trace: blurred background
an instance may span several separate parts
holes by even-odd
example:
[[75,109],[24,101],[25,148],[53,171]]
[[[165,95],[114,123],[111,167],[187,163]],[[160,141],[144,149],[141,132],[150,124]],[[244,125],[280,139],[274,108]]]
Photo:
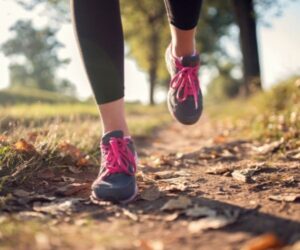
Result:
[[[262,89],[267,89],[279,82],[295,76],[300,73],[300,32],[297,26],[300,22],[300,1],[294,0],[283,0],[271,1],[267,0],[253,1],[227,0],[229,1],[205,1],[198,29],[197,40],[197,45],[202,56],[201,83],[209,101],[224,100],[242,96],[248,96]],[[87,101],[92,95],[88,80],[81,60],[70,20],[70,11],[69,0],[0,0],[1,15],[0,20],[0,66],[0,93],[1,105],[21,101],[37,101],[42,102],[63,101],[75,98]],[[164,51],[170,40],[167,19],[166,15],[161,15],[164,11],[163,1],[154,2],[146,0],[139,1],[140,5],[136,6],[136,0],[121,1],[125,36],[126,50],[125,72],[126,100],[152,104],[164,101],[169,80],[163,60]],[[146,14],[142,9],[149,9]],[[34,93],[34,98],[29,95]]]

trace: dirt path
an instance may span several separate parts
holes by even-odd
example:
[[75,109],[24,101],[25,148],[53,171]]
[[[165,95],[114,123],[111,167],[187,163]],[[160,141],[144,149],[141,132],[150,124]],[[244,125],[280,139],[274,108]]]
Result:
[[[300,249],[291,245],[300,240],[300,212],[299,173],[300,163],[296,160],[288,160],[279,153],[275,154],[281,142],[260,145],[255,142],[236,139],[235,132],[211,124],[205,117],[200,123],[194,126],[184,127],[174,123],[143,140],[136,139],[140,160],[138,178],[140,194],[135,202],[127,206],[121,206],[104,203],[95,204],[88,199],[89,186],[95,175],[97,170],[94,168],[76,172],[73,168],[45,175],[39,187],[31,186],[18,187],[19,193],[15,191],[14,198],[7,206],[5,216],[11,216],[19,224],[33,220],[43,224],[39,232],[20,234],[22,245],[18,244],[8,243],[12,238],[4,233],[0,234],[0,241],[9,249],[138,249],[151,250],[174,249],[223,249],[243,249],[253,250],[276,249]],[[280,248],[280,242],[291,247]],[[261,242],[263,244],[260,248],[253,246]],[[30,189],[34,192],[28,193],[21,192]],[[65,180],[61,180],[63,174]]]

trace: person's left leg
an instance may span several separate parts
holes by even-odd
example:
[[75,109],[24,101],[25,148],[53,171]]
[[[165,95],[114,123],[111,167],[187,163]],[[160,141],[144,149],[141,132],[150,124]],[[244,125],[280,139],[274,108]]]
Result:
[[169,47],[166,52],[166,63],[172,79],[170,85],[170,89],[168,93],[168,105],[171,115],[180,122],[187,125],[192,124],[198,121],[202,113],[202,95],[198,78],[198,73],[200,61],[199,56],[196,51],[195,35],[202,4],[202,0],[164,0],[170,24],[171,37],[172,39]]
[[136,196],[137,192],[136,178],[135,177],[137,161],[136,153],[132,139],[129,135],[128,127],[125,119],[124,100],[124,48],[123,33],[120,12],[119,0],[71,0],[72,15],[72,19],[77,36],[77,40],[87,74],[96,100],[100,110],[101,116],[103,134],[100,145],[102,158],[99,174],[92,186],[92,197],[97,199],[114,201],[119,202],[126,202],[131,200]]

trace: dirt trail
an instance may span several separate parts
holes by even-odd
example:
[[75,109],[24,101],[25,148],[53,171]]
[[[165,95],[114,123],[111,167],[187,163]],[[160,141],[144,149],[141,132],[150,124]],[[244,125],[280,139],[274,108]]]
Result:
[[[258,239],[253,243],[248,243],[251,239],[271,232],[262,239],[262,243],[279,248],[279,241],[286,245],[291,245],[300,240],[299,161],[290,161],[275,154],[280,145],[271,144],[261,145],[255,142],[237,139],[233,131],[213,125],[205,117],[197,125],[185,127],[175,123],[154,133],[151,138],[136,140],[140,161],[138,177],[140,194],[136,201],[127,206],[121,206],[103,203],[94,204],[88,200],[88,187],[96,173],[95,168],[80,175],[64,171],[64,176],[75,179],[66,180],[71,184],[80,183],[78,192],[74,192],[74,184],[70,190],[65,188],[62,183],[47,179],[47,187],[38,189],[46,195],[45,199],[28,200],[26,208],[13,212],[19,220],[38,217],[36,213],[42,214],[40,220],[46,221],[48,225],[55,225],[56,232],[50,228],[42,233],[47,239],[45,249],[139,249],[150,250],[173,249],[241,249],[250,244],[253,248],[243,248],[264,250],[272,247],[254,248],[253,244],[258,243]],[[43,242],[35,237],[36,248],[39,249]],[[51,203],[45,203],[49,196],[54,197]],[[34,249],[33,243],[30,248],[18,246],[19,249]],[[54,179],[62,174],[57,172]]]

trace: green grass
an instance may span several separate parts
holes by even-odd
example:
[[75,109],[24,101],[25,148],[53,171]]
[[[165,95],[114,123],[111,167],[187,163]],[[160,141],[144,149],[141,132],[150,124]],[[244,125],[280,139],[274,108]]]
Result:
[[4,106],[23,103],[30,104],[39,102],[42,103],[71,103],[78,102],[78,99],[73,97],[68,96],[55,92],[46,91],[33,88],[17,87],[14,88],[10,88],[1,90],[0,93],[0,106]]
[[231,124],[232,128],[241,132],[243,136],[250,138],[263,139],[278,139],[283,137],[288,140],[292,140],[299,137],[300,125],[300,95],[299,78],[294,77],[276,85],[268,91],[258,93],[255,95],[247,99],[238,99],[220,103],[213,105],[208,105],[207,110],[214,121],[225,124]]

